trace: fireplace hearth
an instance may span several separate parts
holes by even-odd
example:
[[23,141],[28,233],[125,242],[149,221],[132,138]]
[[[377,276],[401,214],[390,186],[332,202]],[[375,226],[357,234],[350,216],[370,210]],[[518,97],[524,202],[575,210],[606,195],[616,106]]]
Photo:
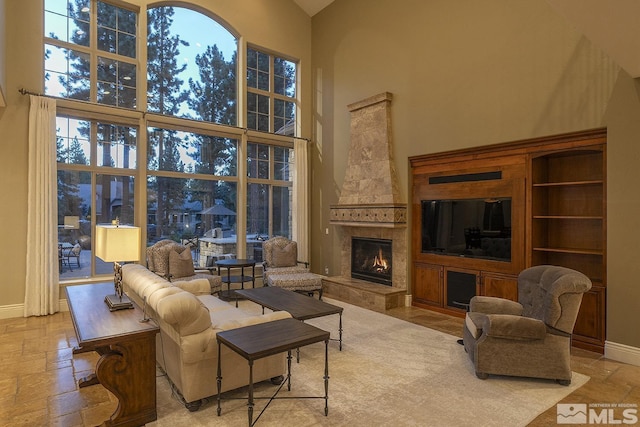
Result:
[[392,241],[385,239],[374,239],[368,238],[352,237],[351,260],[351,278],[361,279],[389,286],[392,286]]

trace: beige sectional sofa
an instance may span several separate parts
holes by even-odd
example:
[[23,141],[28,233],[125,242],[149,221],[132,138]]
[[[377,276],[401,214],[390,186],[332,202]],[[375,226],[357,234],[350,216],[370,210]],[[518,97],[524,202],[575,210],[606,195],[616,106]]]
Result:
[[[188,409],[195,412],[200,406],[203,398],[217,395],[217,349],[216,332],[291,317],[289,313],[282,311],[258,315],[250,314],[212,295],[209,281],[202,279],[170,282],[138,264],[127,264],[122,267],[125,293],[141,307],[145,306],[146,314],[161,327],[156,342],[156,361],[181,394]],[[222,390],[226,391],[247,385],[249,381],[248,362],[224,346],[222,352]],[[286,374],[286,353],[258,360],[253,365],[254,382],[271,379]]]

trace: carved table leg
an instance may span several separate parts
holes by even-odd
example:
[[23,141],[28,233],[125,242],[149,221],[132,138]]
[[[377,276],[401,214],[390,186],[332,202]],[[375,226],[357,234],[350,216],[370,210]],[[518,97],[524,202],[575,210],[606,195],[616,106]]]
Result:
[[155,349],[155,336],[151,335],[147,338],[125,341],[111,345],[108,349],[102,348],[100,352],[102,355],[96,366],[96,375],[100,383],[118,398],[118,407],[109,420],[105,421],[104,426],[141,425],[157,419],[156,406]]

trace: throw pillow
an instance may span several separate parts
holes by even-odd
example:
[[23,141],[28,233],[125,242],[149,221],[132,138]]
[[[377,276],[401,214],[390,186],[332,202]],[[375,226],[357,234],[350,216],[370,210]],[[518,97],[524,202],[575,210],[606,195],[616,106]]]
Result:
[[289,267],[297,265],[297,245],[295,242],[291,242],[282,248],[276,247],[273,248],[272,257],[272,267]]
[[169,273],[172,278],[177,278],[191,276],[195,274],[192,256],[190,250],[184,250],[180,253],[172,249],[169,254]]
[[181,252],[183,247],[174,241],[166,239],[152,245],[149,249],[147,254],[150,260],[148,263],[150,270],[161,276],[166,276],[169,271],[169,252],[175,250]]

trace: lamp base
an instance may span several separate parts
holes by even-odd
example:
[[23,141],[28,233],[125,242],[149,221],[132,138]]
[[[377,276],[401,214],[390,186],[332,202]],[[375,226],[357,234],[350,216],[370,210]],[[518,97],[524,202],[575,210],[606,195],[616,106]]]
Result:
[[105,302],[108,306],[110,311],[115,311],[125,309],[133,309],[133,304],[125,294],[121,297],[115,294],[105,296]]

